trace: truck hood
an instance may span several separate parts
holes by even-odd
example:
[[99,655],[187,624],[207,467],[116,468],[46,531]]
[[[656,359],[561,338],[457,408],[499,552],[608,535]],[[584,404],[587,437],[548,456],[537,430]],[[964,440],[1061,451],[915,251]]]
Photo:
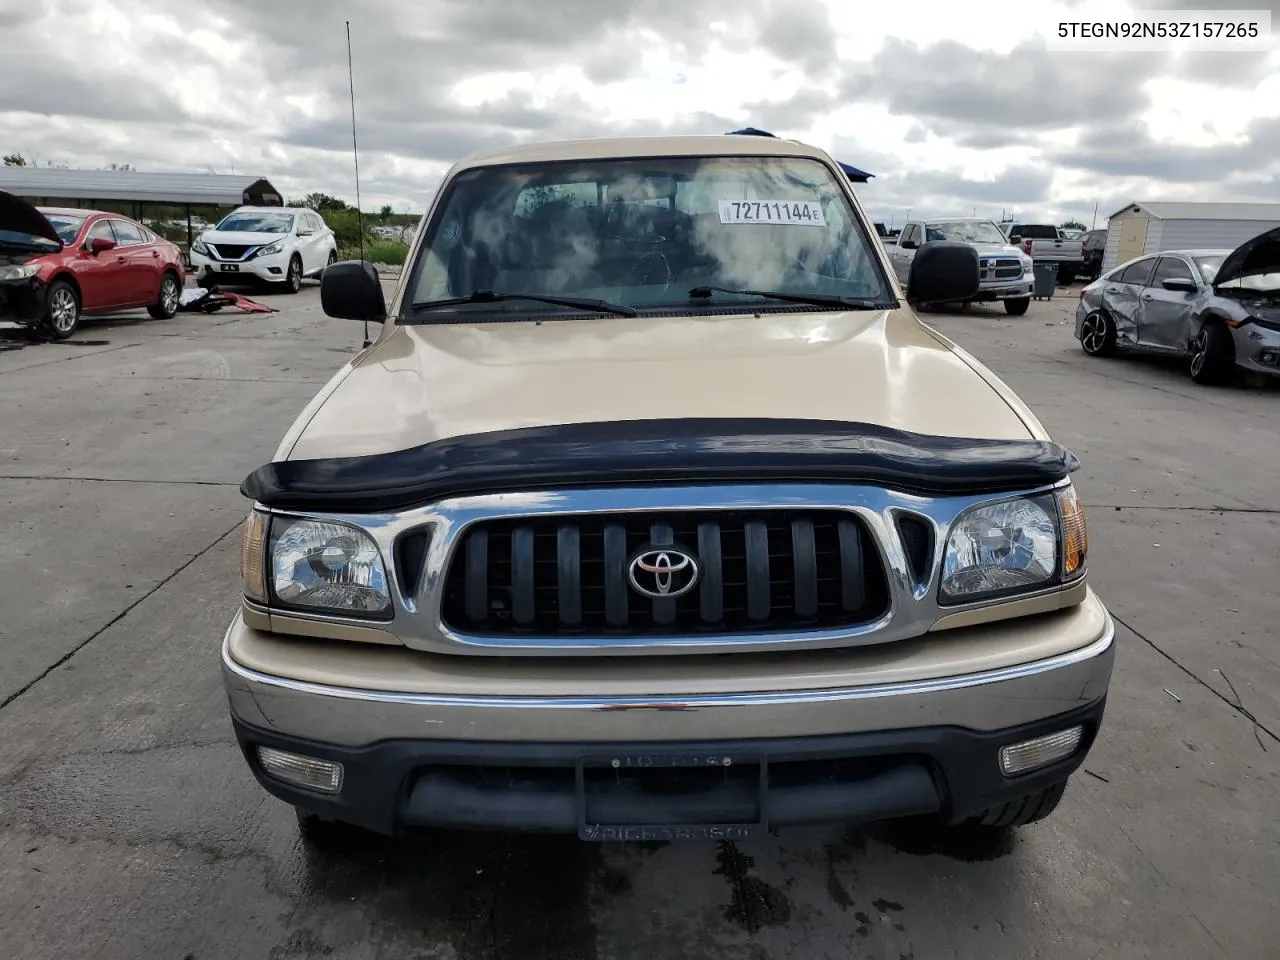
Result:
[[572,319],[538,323],[530,322],[399,326],[339,372],[308,406],[283,441],[275,459],[316,459],[386,453],[463,435],[560,424],[672,418],[787,418],[862,422],[938,436],[1023,440],[1033,437],[1031,413],[1014,409],[991,376],[924,326],[907,310],[655,318]]
[[1280,273],[1280,227],[1276,227],[1253,238],[1238,247],[1227,256],[1215,276],[1213,283],[1215,290],[1223,283],[1247,277]]
[[968,244],[977,250],[980,256],[984,256],[1001,255],[1016,258],[1021,256],[1022,252],[1020,248],[1006,243],[974,243]]
[[0,256],[11,262],[15,260],[24,261],[37,256],[57,253],[63,249],[63,244],[55,228],[36,208],[24,200],[5,191],[0,191]]

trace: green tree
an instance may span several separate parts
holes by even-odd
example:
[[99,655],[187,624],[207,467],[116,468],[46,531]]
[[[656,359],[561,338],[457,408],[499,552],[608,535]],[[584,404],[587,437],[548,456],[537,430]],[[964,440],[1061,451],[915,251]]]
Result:
[[1066,230],[1073,229],[1082,231],[1086,229],[1086,225],[1076,220],[1072,219],[1060,225],[1062,229]]
[[392,216],[393,212],[392,206],[389,204],[385,204],[380,208],[379,218],[385,221]]
[[344,201],[321,192],[313,192],[303,198],[300,205],[319,213],[324,214],[333,211],[344,211],[350,209]]
[[25,157],[18,153],[12,153],[3,156],[3,165],[9,167],[25,167],[29,165]]

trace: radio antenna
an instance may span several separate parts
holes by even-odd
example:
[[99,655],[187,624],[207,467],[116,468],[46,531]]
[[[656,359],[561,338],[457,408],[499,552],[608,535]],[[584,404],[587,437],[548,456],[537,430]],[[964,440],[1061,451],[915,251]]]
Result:
[[[346,25],[352,129],[353,149],[353,160],[355,173],[356,203],[358,239],[360,259],[363,263],[365,256],[363,238],[362,209],[359,172],[354,85],[354,77],[351,40],[350,20]],[[364,341],[363,348],[368,348],[371,344],[368,329],[368,319],[364,323]]]

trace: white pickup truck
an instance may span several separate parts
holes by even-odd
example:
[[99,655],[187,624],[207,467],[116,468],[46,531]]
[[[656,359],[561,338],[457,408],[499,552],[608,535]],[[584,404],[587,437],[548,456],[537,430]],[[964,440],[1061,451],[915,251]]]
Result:
[[908,281],[916,251],[922,244],[933,241],[948,241],[970,245],[978,252],[980,288],[967,302],[1002,302],[1008,314],[1018,316],[1025,314],[1030,304],[1034,286],[1033,260],[1011,245],[994,222],[979,218],[933,218],[907,222],[895,242],[885,239],[881,241],[899,281],[905,285]]
[[1060,283],[1069,284],[1079,272],[1083,272],[1084,259],[1083,242],[1079,239],[1068,239],[1060,228],[1052,224],[1026,223],[1010,223],[1003,226],[1011,244],[1036,261],[1056,262],[1059,266],[1058,278]]

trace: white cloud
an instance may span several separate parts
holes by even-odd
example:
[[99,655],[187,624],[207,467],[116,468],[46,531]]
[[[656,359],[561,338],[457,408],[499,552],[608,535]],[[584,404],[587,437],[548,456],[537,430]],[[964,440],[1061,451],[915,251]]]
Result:
[[[1048,54],[1040,41],[1059,19],[1118,19],[1135,6],[1115,0],[988,0],[979,6],[939,0],[873,5],[823,0],[544,0],[523,6],[466,0],[367,0],[352,19],[365,205],[422,208],[450,164],[466,151],[518,139],[696,130],[716,134],[747,124],[814,142],[878,176],[858,191],[870,212],[887,217],[911,208],[998,215],[1002,206],[1077,217],[1113,197],[1280,200],[1280,122],[1280,63],[1276,56]],[[52,0],[43,5],[0,0],[6,51],[0,62],[0,150],[88,168],[126,162],[147,170],[231,171],[266,176],[292,196],[318,190],[353,199],[344,19],[353,14],[339,0],[214,0],[182,10],[160,0]]]

